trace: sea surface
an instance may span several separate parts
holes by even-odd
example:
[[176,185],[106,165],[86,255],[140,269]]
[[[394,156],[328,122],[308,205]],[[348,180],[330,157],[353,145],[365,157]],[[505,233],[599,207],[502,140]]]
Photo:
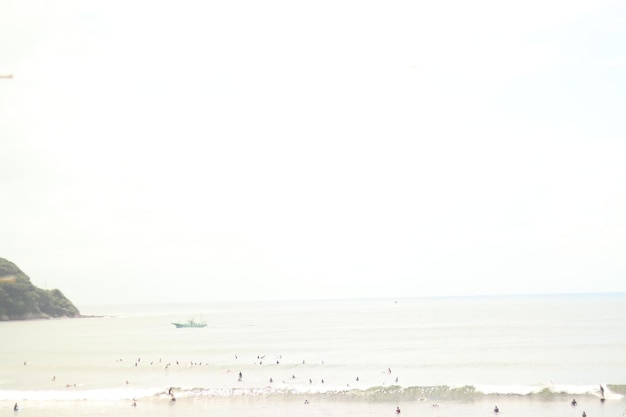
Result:
[[[626,294],[583,295],[299,301],[113,306],[78,306],[87,318],[0,322],[0,416],[40,417],[73,416],[159,417],[163,416],[308,417],[336,416],[391,417],[398,406],[403,417],[493,417],[496,404],[504,417],[582,416],[583,410],[588,417],[623,417],[626,402]],[[190,319],[207,321],[207,327],[177,329],[172,323]]]

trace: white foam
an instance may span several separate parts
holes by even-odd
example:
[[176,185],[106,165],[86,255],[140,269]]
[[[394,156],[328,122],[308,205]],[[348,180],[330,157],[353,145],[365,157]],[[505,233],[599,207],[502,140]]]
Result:
[[59,401],[84,400],[102,401],[121,400],[128,400],[134,398],[143,398],[153,396],[164,390],[161,388],[125,389],[105,389],[83,390],[72,388],[68,388],[65,390],[27,390],[23,391],[11,390],[0,390],[0,400],[23,400],[46,401],[61,400]]
[[475,390],[484,394],[499,394],[506,395],[510,394],[517,395],[527,395],[537,393],[542,391],[546,387],[538,385],[477,385]]
[[[600,398],[601,394],[599,389],[599,385],[583,385],[561,384],[541,384],[539,385],[477,385],[476,390],[481,393],[486,394],[517,395],[526,395],[539,393],[547,389],[552,393],[558,394],[583,395],[593,395]],[[622,399],[623,395],[611,392],[607,387],[604,387],[604,395],[605,399]]]

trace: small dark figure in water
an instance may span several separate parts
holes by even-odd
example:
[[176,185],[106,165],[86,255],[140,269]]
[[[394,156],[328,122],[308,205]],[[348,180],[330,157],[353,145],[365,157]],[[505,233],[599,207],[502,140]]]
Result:
[[19,404],[15,403],[13,409],[14,411],[18,411],[19,410],[18,405]]
[[602,399],[606,398],[604,396],[604,387],[603,389],[602,385],[600,385],[600,391]]
[[398,414],[402,413],[401,412],[400,408],[398,407],[396,407],[395,413]]
[[586,417],[586,412],[584,411],[583,410],[582,417]]
[[577,404],[576,398],[575,400],[574,398],[571,402],[572,407],[573,406],[576,406]]
[[497,405],[496,405],[494,409],[494,413],[498,413],[499,411],[499,409]]

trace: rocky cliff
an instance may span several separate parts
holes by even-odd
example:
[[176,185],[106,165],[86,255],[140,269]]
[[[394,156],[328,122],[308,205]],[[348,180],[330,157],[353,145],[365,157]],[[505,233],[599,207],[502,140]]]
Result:
[[40,289],[32,284],[29,277],[14,264],[6,259],[0,258],[0,321],[64,317],[80,317],[80,311],[58,289],[48,290]]

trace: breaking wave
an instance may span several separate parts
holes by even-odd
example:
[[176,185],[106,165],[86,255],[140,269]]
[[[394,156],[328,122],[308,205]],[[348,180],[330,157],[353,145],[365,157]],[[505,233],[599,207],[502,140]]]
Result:
[[[582,397],[586,396],[599,397],[599,385],[545,385],[495,386],[481,385],[449,386],[445,385],[435,386],[417,386],[403,387],[398,385],[384,386],[376,386],[364,389],[349,387],[340,388],[330,387],[323,389],[261,387],[257,388],[199,388],[171,387],[175,397],[204,399],[217,398],[265,397],[276,399],[284,399],[305,397],[310,398],[320,397],[345,401],[432,401],[436,402],[453,401],[470,402],[497,396],[506,396],[525,397],[536,400],[552,401],[573,396]],[[67,401],[80,400],[109,401],[134,399],[167,398],[169,387],[159,387],[155,388],[125,388],[86,390],[0,390],[0,400],[12,400]],[[620,400],[626,395],[626,385],[606,385],[604,395],[607,400]]]

